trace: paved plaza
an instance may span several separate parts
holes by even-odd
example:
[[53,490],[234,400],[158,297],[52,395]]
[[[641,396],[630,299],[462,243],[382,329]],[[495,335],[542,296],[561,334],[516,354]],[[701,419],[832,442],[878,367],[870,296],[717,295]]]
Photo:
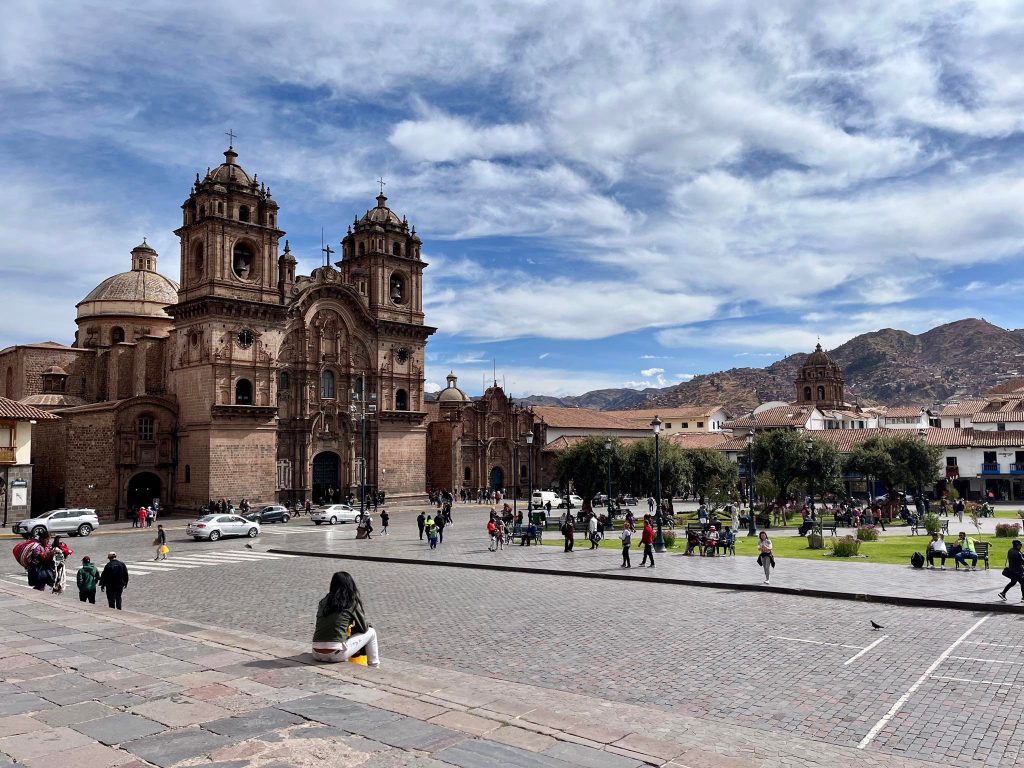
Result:
[[[26,612],[47,626],[27,631],[4,612],[2,635],[6,658],[37,653],[24,636],[41,633],[37,673],[14,680],[3,664],[4,691],[47,700],[45,708],[95,700],[114,711],[107,715],[149,718],[137,698],[208,702],[207,692],[233,700],[234,691],[190,692],[234,674],[228,689],[264,681],[239,663],[182,668],[226,649],[197,647],[209,641],[322,682],[294,685],[306,696],[330,696],[376,707],[412,679],[414,701],[489,720],[461,730],[439,711],[394,711],[456,732],[460,745],[392,744],[397,735],[380,723],[376,735],[351,736],[339,714],[318,721],[313,708],[297,712],[277,700],[246,701],[250,709],[212,703],[234,715],[269,707],[302,719],[294,724],[276,710],[256,717],[280,744],[293,744],[292,732],[323,726],[360,757],[336,765],[510,765],[532,766],[657,764],[675,766],[1017,764],[1024,739],[1020,616],[984,610],[947,610],[643,581],[646,576],[713,572],[714,579],[759,580],[751,558],[705,559],[664,555],[655,570],[631,573],[628,581],[590,578],[587,571],[619,573],[617,552],[515,547],[504,552],[488,553],[481,508],[461,508],[435,553],[417,540],[412,511],[394,511],[391,536],[356,541],[354,526],[315,527],[302,520],[271,528],[248,550],[242,540],[198,544],[173,533],[168,563],[152,566],[148,535],[128,533],[72,540],[77,559],[116,548],[135,575],[125,594],[126,611],[114,620],[141,622],[161,640],[122,630],[131,649],[103,650],[103,643],[74,647],[59,638],[62,625],[102,637],[117,637],[78,625],[111,620],[108,608],[80,605],[75,594],[56,597],[29,591],[11,558],[0,567],[7,611]],[[363,592],[369,617],[381,634],[385,666],[378,670],[309,667],[302,656],[312,631],[313,613],[333,570],[351,570]],[[993,573],[914,572],[897,567],[783,560],[772,583],[811,577],[830,590],[855,577],[861,589],[966,592],[984,601],[1003,581]],[[132,671],[85,683],[76,677],[56,686],[70,697],[53,702],[34,679],[83,674],[82,650],[97,651],[96,663],[136,656]],[[520,563],[539,572],[496,571],[443,565],[489,562],[509,566]],[[505,703],[437,695],[448,688],[461,688]],[[281,757],[233,756],[231,765],[269,765]],[[485,751],[501,740],[523,753],[499,758]],[[219,754],[215,741],[183,741],[199,754]],[[342,559],[285,555],[302,551],[338,554]],[[142,695],[121,680],[145,676]],[[209,730],[174,721],[167,728]],[[206,678],[170,680],[193,672]],[[568,755],[580,746],[599,751]],[[115,690],[92,690],[93,682]],[[5,714],[27,717],[28,709]]]

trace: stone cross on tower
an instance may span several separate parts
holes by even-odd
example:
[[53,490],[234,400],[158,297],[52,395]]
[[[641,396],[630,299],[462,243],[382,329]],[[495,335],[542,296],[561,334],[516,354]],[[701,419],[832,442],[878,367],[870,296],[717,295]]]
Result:
[[383,195],[383,189],[386,184],[382,177],[377,180],[377,182],[380,186],[380,194]]
[[229,129],[229,131],[224,134],[229,136],[229,149],[233,148],[233,142],[234,138],[237,138],[237,135],[233,133],[233,129]]

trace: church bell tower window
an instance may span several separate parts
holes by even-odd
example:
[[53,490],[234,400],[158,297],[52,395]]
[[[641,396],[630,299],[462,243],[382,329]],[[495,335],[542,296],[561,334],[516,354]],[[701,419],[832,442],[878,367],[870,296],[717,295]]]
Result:
[[125,334],[124,330],[120,327],[114,327],[111,331],[111,344],[117,344],[121,343],[125,341]]
[[232,253],[232,268],[235,275],[240,279],[245,280],[249,280],[252,274],[255,259],[252,247],[246,243],[236,243]]
[[251,381],[245,379],[241,379],[236,383],[235,394],[235,405],[252,405],[252,397],[253,389]]
[[398,305],[404,304],[406,299],[405,284],[404,280],[401,275],[394,273],[390,279],[389,295],[392,302]]
[[239,213],[238,217],[239,221],[244,222],[249,222],[250,218],[250,211],[248,206],[243,205],[239,207]]

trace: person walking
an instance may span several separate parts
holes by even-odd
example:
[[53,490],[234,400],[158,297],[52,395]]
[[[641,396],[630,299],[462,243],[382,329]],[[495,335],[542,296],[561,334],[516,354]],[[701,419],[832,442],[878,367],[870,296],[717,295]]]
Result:
[[87,556],[83,558],[83,565],[78,571],[76,577],[76,581],[79,591],[80,601],[96,604],[96,588],[100,578],[100,572],[92,562],[90,557]]
[[1024,554],[1022,554],[1022,543],[1018,538],[1012,542],[1012,546],[1007,555],[1007,564],[1001,574],[1010,580],[1003,590],[998,593],[998,597],[1005,602],[1007,593],[1014,585],[1019,584],[1021,588],[1021,602],[1024,602]]
[[126,565],[117,558],[116,552],[109,552],[107,556],[108,561],[101,574],[99,581],[100,589],[106,593],[109,608],[122,610],[122,594],[128,583],[129,577]]
[[385,536],[388,535],[389,514],[385,509],[381,509],[381,536]]
[[154,542],[157,549],[154,561],[161,560],[166,560],[169,549],[166,543],[166,534],[162,525],[163,524],[158,524],[157,536]]
[[757,560],[758,564],[763,566],[765,578],[763,584],[770,584],[770,571],[775,565],[773,554],[773,545],[766,531],[762,530],[759,534],[759,539],[758,546],[759,554]]
[[571,515],[567,515],[565,522],[562,527],[562,531],[564,539],[564,552],[572,552],[574,544],[574,523]]
[[331,663],[347,661],[358,655],[365,655],[367,666],[378,667],[380,662],[377,633],[373,627],[366,619],[357,586],[349,573],[341,571],[332,576],[328,594],[319,601],[312,643],[312,655],[318,661]]
[[443,543],[443,532],[446,522],[443,512],[435,516],[434,521],[437,533],[438,544]]
[[137,512],[138,524],[138,528],[146,528],[147,513],[146,508],[140,506]]
[[436,549],[438,542],[437,527],[433,517],[428,515],[424,526],[429,544],[430,549]]
[[646,564],[651,568],[655,567],[653,547],[654,539],[654,530],[651,521],[651,515],[644,516],[644,526],[641,535],[641,543],[644,548],[644,553],[640,567],[642,567]]
[[592,513],[591,514],[588,521],[588,535],[591,545],[590,549],[592,550],[599,547],[598,522],[596,514]]
[[629,527],[624,526],[619,536],[622,547],[622,568],[631,568],[630,555],[631,539],[632,535]]
[[493,515],[492,514],[487,525],[487,531],[489,538],[489,551],[494,552],[497,548],[497,543],[498,531],[497,524]]
[[426,515],[421,511],[417,517],[416,520],[419,532],[419,539],[423,541],[425,529]]

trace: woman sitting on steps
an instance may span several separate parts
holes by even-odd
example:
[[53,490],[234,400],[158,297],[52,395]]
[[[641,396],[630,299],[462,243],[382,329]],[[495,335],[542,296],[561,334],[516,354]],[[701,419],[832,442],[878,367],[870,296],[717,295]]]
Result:
[[328,594],[319,602],[312,645],[313,656],[317,661],[332,662],[347,661],[365,649],[368,666],[377,667],[380,663],[377,636],[374,628],[366,621],[358,590],[349,572],[336,572],[332,578]]

